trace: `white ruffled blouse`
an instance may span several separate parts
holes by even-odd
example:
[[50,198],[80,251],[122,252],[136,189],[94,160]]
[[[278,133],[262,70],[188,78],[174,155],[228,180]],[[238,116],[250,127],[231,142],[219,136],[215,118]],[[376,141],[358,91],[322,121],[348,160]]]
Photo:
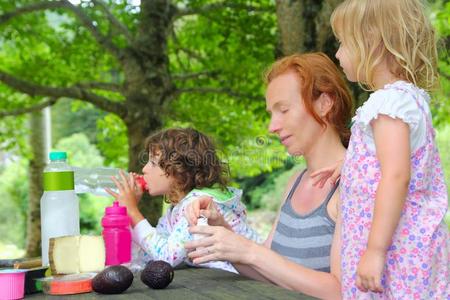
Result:
[[382,88],[372,93],[369,98],[361,107],[357,109],[355,116],[353,118],[354,125],[361,125],[365,134],[364,139],[370,150],[375,151],[375,145],[371,123],[371,121],[377,118],[381,114],[400,119],[408,125],[410,129],[410,145],[411,153],[425,144],[426,140],[426,117],[418,106],[417,102],[422,106],[428,117],[431,121],[431,115],[429,105],[430,97],[427,92],[410,83],[403,81],[398,81],[386,85]]

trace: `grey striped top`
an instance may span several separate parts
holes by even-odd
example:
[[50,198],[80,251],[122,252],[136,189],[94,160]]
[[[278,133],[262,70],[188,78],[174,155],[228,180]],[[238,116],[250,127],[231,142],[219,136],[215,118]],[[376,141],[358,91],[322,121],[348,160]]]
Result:
[[327,209],[327,205],[340,182],[334,186],[320,206],[311,212],[305,215],[300,215],[293,210],[291,203],[291,198],[299,183],[305,171],[299,175],[291,189],[281,209],[278,223],[272,240],[271,249],[282,255],[292,261],[306,267],[320,271],[330,272],[330,251],[335,227],[335,223],[328,214]]

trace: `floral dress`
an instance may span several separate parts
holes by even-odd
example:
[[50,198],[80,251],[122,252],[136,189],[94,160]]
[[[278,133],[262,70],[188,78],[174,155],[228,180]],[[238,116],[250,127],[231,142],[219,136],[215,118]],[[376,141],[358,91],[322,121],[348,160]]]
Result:
[[[352,133],[341,177],[342,241],[342,299],[450,299],[449,269],[450,263],[450,238],[448,229],[444,222],[444,217],[448,207],[447,193],[439,155],[434,140],[434,132],[428,106],[429,97],[426,92],[409,83],[399,81],[373,93],[365,104],[357,111],[352,128]],[[373,216],[377,188],[381,177],[380,166],[375,150],[372,130],[370,122],[380,114],[400,119],[410,126],[411,158],[411,176],[408,192],[399,223],[393,237],[392,243],[387,252],[385,268],[382,277],[383,293],[364,293],[358,290],[355,283],[357,266],[362,255],[366,249]],[[416,140],[422,133],[423,139]]]

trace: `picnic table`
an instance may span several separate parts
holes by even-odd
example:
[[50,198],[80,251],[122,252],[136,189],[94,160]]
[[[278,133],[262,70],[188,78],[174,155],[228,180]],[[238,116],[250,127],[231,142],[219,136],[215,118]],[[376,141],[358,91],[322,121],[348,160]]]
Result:
[[46,299],[50,300],[61,299],[83,300],[106,299],[131,299],[135,300],[144,299],[180,299],[184,300],[199,299],[199,300],[222,299],[290,299],[302,300],[304,299],[316,299],[297,292],[290,291],[270,284],[256,281],[233,273],[215,269],[191,268],[175,270],[174,280],[167,288],[160,290],[154,290],[149,288],[142,283],[139,276],[135,276],[132,286],[122,294],[112,295],[102,295],[95,292],[68,296],[54,296],[41,293],[29,295],[26,295],[25,299],[41,300]]

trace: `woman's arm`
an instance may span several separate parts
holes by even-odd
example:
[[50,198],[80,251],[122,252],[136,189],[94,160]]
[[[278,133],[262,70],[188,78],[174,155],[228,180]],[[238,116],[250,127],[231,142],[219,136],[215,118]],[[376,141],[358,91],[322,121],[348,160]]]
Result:
[[191,233],[200,233],[209,236],[203,239],[187,243],[186,244],[187,249],[193,249],[200,248],[189,253],[189,257],[197,264],[217,260],[227,260],[234,264],[241,264],[247,266],[257,272],[262,276],[264,281],[269,281],[279,286],[289,289],[303,292],[312,296],[324,299],[340,299],[340,280],[334,275],[329,273],[312,270],[290,261],[272,250],[249,240],[222,227],[218,226],[195,226],[190,229]]
[[381,177],[376,193],[375,205],[372,224],[369,236],[367,249],[362,257],[358,266],[356,284],[361,290],[382,291],[381,281],[381,277],[385,264],[385,256],[388,249],[392,242],[393,235],[398,225],[401,214],[407,194],[410,177],[410,155],[409,126],[400,119],[394,119],[385,115],[381,115],[371,123],[375,142],[377,157],[380,163]]
[[269,280],[277,285],[288,289],[298,291],[322,299],[341,299],[341,290],[340,279],[332,273],[322,272],[307,268],[291,261],[271,250],[255,244],[248,252],[249,256],[248,261],[249,265],[262,274]]
[[[233,263],[233,265],[235,268],[239,273],[240,274],[253,279],[265,282],[272,283],[274,283],[268,279],[263,275],[251,266],[243,264]],[[261,245],[263,246],[270,249],[274,233],[279,220],[280,213],[281,207],[284,204],[285,200],[283,200],[277,215],[274,222],[272,226],[272,228],[267,238],[263,244]]]

